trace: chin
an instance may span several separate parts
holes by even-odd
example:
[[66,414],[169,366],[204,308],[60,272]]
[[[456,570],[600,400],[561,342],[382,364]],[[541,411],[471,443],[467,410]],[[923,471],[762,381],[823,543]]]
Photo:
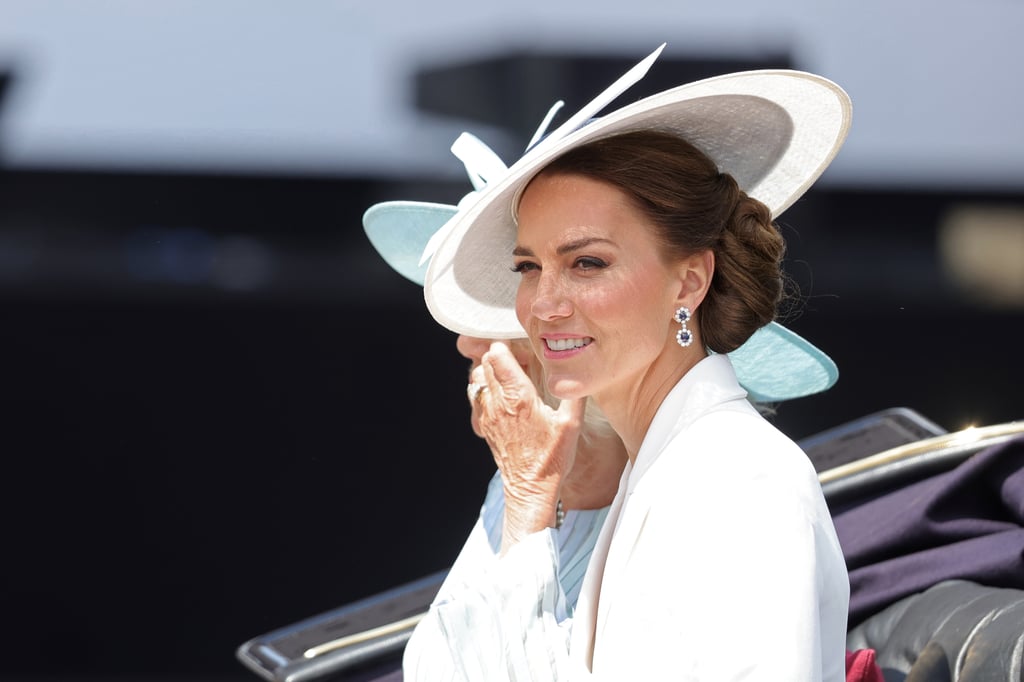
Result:
[[551,395],[559,399],[565,400],[574,399],[580,399],[588,397],[589,393],[586,389],[583,383],[577,380],[565,379],[548,379],[548,390]]

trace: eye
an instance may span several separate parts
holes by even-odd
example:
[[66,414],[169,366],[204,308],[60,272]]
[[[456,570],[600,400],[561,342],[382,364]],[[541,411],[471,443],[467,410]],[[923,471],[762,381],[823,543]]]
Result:
[[574,265],[582,270],[601,269],[607,267],[607,263],[599,258],[593,257],[580,257],[575,261]]
[[539,266],[535,263],[528,261],[521,261],[514,264],[511,269],[513,272],[522,274],[530,271],[539,270]]

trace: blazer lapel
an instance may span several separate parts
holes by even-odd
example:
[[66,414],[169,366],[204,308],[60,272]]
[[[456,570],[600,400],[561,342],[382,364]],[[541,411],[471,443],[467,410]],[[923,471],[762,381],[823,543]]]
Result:
[[618,492],[612,502],[590,558],[580,591],[573,617],[573,623],[570,638],[571,659],[575,664],[575,670],[589,674],[592,668],[595,630],[606,563],[613,534],[625,498],[631,464],[627,462],[620,480]]
[[595,625],[593,647],[599,648],[605,626],[615,606],[618,593],[619,583],[624,577],[625,569],[645,523],[650,507],[651,496],[647,491],[656,486],[642,485],[635,488],[630,484],[624,496],[613,535],[609,542],[600,589],[600,597]]

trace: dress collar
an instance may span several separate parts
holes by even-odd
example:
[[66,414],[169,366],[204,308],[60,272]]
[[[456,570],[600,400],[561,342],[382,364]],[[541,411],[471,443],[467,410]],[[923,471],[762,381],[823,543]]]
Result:
[[702,415],[724,403],[746,398],[747,393],[739,384],[728,356],[724,354],[712,354],[700,361],[683,376],[666,396],[659,407],[643,440],[630,476],[629,489],[633,488],[645,472],[656,460],[668,442]]

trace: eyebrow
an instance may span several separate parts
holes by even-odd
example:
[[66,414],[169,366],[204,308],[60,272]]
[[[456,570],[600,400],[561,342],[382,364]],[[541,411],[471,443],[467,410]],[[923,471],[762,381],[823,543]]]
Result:
[[[556,254],[563,255],[580,250],[596,243],[605,243],[612,244],[611,240],[595,237],[584,238],[568,242],[557,247]],[[536,257],[530,248],[516,246],[513,251],[513,256],[532,257]]]

